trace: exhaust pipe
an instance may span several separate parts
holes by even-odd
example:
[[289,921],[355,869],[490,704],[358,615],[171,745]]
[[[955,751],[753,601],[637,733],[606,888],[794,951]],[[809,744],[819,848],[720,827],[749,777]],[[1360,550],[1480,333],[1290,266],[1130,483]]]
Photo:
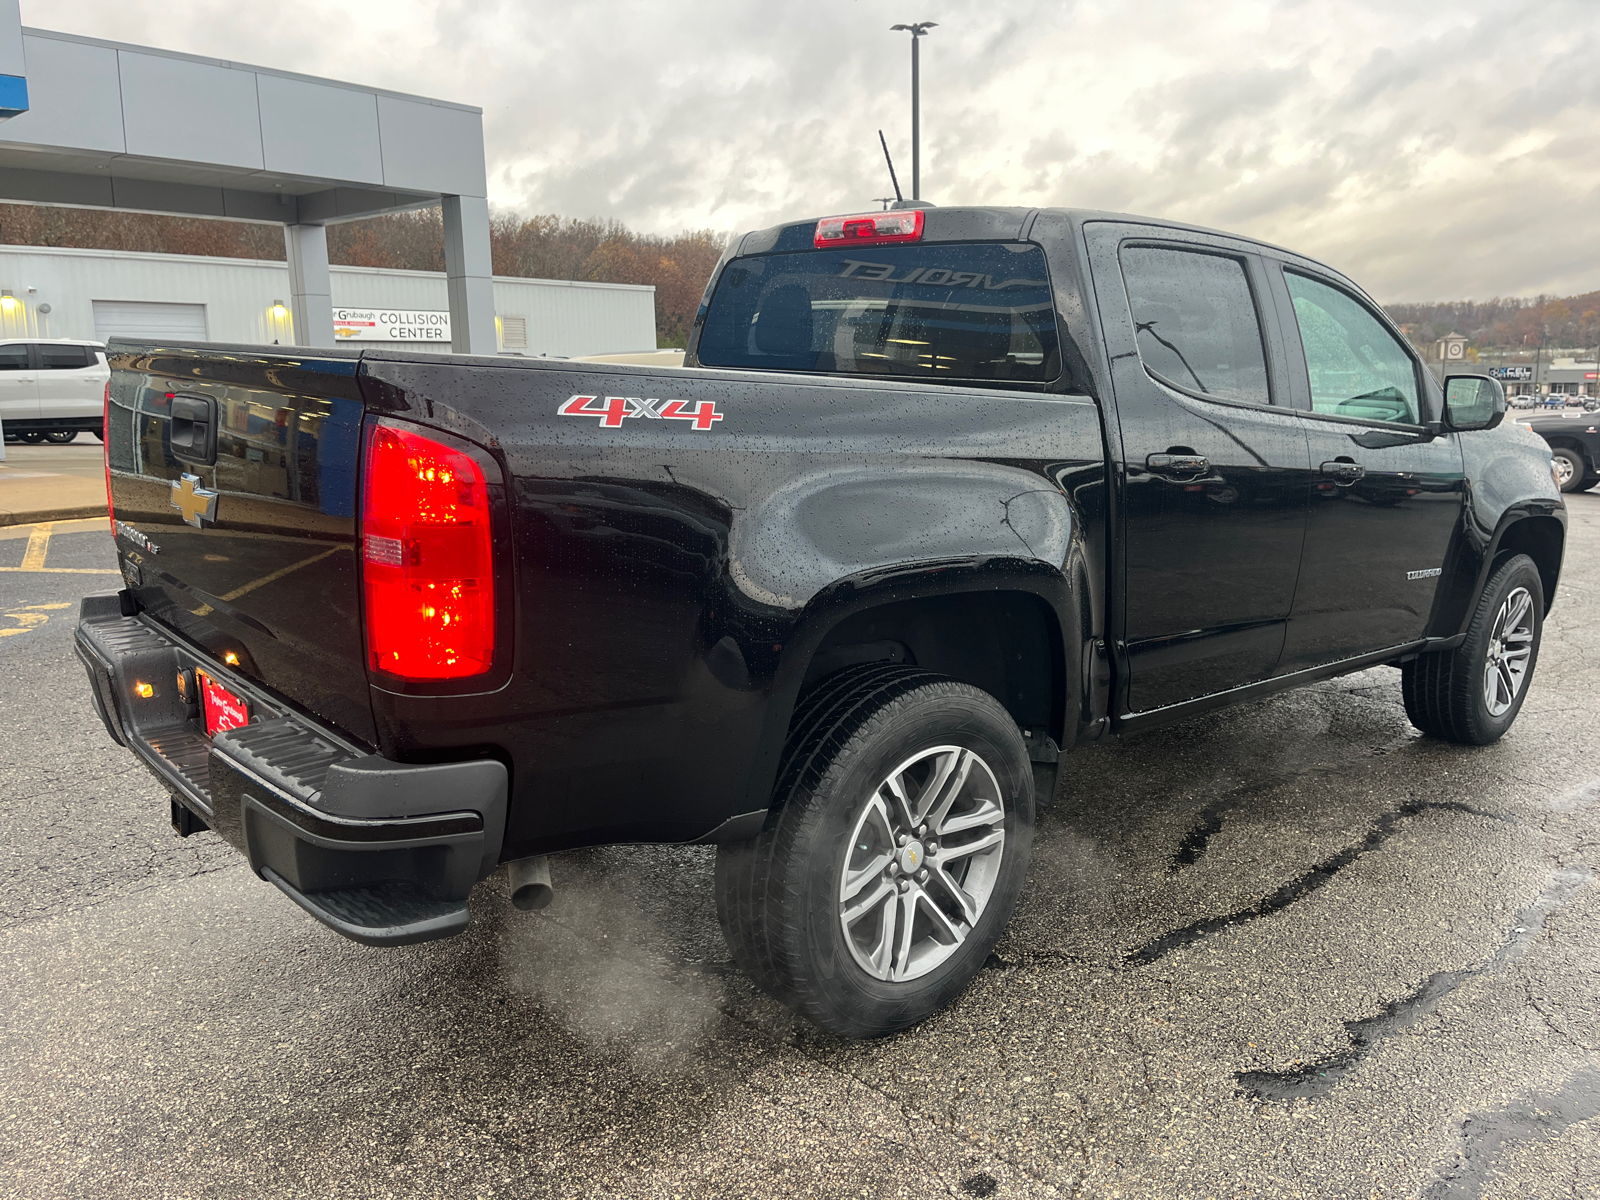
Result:
[[511,901],[516,908],[526,911],[538,910],[546,907],[553,901],[553,889],[547,856],[537,856],[513,861],[509,865],[509,881]]

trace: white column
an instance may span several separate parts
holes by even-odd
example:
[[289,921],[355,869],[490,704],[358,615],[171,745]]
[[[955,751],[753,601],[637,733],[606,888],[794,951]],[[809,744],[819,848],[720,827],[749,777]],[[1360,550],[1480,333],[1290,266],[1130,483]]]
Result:
[[302,346],[329,347],[336,345],[332,316],[331,285],[325,226],[318,224],[294,224],[285,226],[285,243],[290,276],[291,308],[295,343]]
[[492,355],[498,352],[496,333],[487,199],[480,197],[444,195],[442,199],[445,255],[453,352]]

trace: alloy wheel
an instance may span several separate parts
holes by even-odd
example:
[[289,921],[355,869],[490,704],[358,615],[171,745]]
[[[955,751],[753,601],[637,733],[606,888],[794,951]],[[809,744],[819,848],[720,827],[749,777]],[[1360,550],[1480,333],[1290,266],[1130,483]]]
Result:
[[1484,672],[1484,696],[1489,715],[1499,718],[1510,709],[1525,683],[1531,658],[1534,634],[1533,598],[1527,588],[1518,587],[1508,594],[1500,607],[1491,631]]
[[911,980],[930,973],[959,949],[980,919],[995,888],[1004,856],[1005,811],[996,777],[982,757],[967,748],[947,745],[924,750],[896,767],[869,796],[852,833],[839,884],[839,920],[855,963],[875,978],[893,983]]

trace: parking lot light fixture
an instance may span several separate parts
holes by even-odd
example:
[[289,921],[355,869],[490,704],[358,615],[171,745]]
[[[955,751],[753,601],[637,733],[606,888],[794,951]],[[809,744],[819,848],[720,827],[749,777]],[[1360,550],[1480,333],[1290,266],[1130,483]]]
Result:
[[891,30],[909,32],[911,36],[911,93],[912,197],[914,201],[920,199],[920,117],[919,42],[937,22],[924,22],[892,25]]

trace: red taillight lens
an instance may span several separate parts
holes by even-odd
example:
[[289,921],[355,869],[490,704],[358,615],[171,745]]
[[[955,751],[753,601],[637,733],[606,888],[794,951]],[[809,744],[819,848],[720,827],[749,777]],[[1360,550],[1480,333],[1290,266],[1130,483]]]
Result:
[[919,210],[828,217],[818,221],[814,235],[814,246],[820,248],[859,245],[911,242],[921,240],[924,226],[924,212]]
[[488,487],[481,466],[464,451],[409,430],[381,424],[370,427],[365,445],[362,523],[366,635],[370,667],[409,680],[449,680],[482,674],[491,668],[495,639],[495,609]]
[[111,473],[109,460],[111,433],[109,422],[110,412],[110,383],[108,379],[104,393],[102,430],[103,458],[109,521],[114,538],[116,533],[116,523],[112,490]]

